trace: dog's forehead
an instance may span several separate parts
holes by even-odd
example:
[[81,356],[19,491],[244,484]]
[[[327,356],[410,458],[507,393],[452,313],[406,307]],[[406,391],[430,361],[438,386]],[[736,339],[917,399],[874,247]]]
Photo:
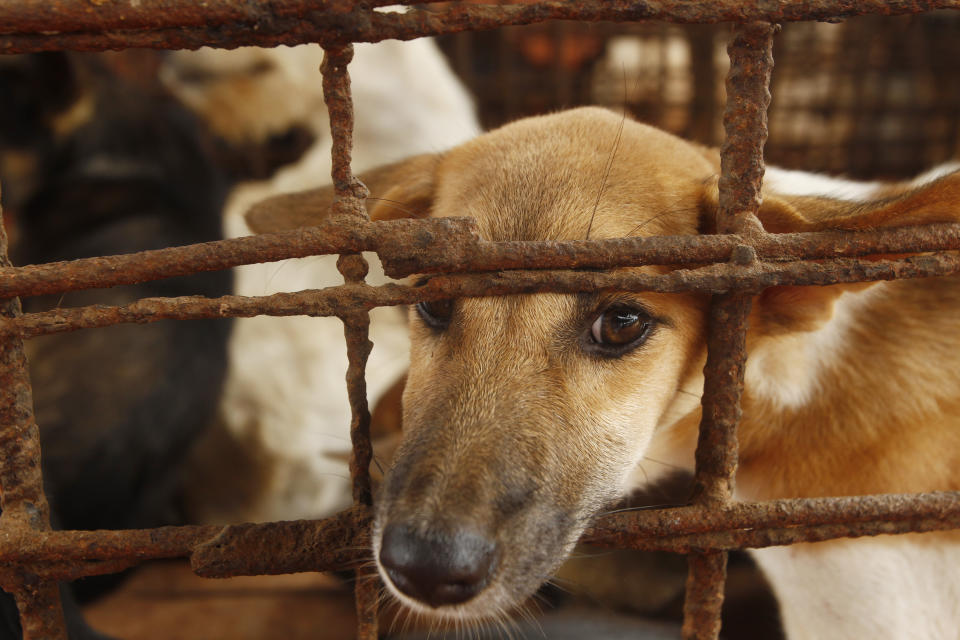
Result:
[[572,295],[542,293],[499,297],[465,298],[458,302],[461,307],[460,320],[465,339],[478,343],[488,342],[493,335],[500,344],[490,354],[511,358],[531,347],[535,351],[542,350],[542,343],[548,342],[571,321],[577,310],[577,297]]
[[482,235],[491,240],[565,240],[585,238],[589,227],[591,238],[615,237],[639,233],[646,235],[696,233],[697,207],[703,184],[714,169],[695,147],[671,135],[600,108],[584,108],[519,121],[495,130],[447,153],[440,168],[434,208],[434,215],[468,215],[476,218]]

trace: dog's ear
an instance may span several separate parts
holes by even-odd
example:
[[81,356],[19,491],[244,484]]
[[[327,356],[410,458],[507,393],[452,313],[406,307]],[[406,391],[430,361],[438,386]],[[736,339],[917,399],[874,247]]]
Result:
[[773,233],[836,230],[860,230],[955,222],[960,220],[960,170],[921,185],[894,186],[879,191],[876,199],[865,202],[853,202],[814,196],[782,196],[775,194],[765,195],[758,215],[765,229]]
[[[771,233],[781,233],[835,230],[860,230],[952,222],[960,222],[960,170],[921,185],[907,183],[880,190],[876,199],[862,203],[817,196],[796,196],[765,192],[758,216],[765,230]],[[817,329],[832,316],[834,302],[843,293],[865,289],[873,283],[851,283],[828,286],[780,286],[767,289],[756,300],[751,322],[761,331],[808,331]],[[716,186],[712,185],[704,199],[708,211],[702,225],[708,233],[711,225],[709,208],[716,206]]]
[[[428,216],[432,204],[436,169],[439,163],[440,156],[436,154],[423,154],[392,164],[373,169],[358,176],[370,191],[370,197],[365,201],[372,220],[385,220],[409,217],[418,218]],[[248,225],[254,233],[267,233],[317,225],[330,215],[335,198],[334,187],[330,185],[316,189],[276,196],[257,203],[244,215]]]
[[[828,196],[809,196],[785,195],[765,190],[758,215],[764,229],[771,233],[784,233],[835,230],[860,230],[909,226],[960,221],[960,171],[955,171],[920,185],[906,183],[879,189],[875,199],[867,201],[856,201],[836,199]],[[701,233],[716,233],[715,219],[718,203],[717,181],[714,177],[705,187],[701,200]]]

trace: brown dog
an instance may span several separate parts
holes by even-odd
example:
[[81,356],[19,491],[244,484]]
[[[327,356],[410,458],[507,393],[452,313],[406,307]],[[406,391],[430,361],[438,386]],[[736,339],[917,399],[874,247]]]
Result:
[[[704,295],[606,292],[573,295],[545,294],[421,303],[411,313],[412,362],[404,397],[404,440],[384,483],[375,515],[374,550],[381,576],[397,599],[416,610],[461,619],[501,615],[534,591],[559,566],[598,510],[665,464],[691,466],[699,415],[707,299]],[[745,500],[960,489],[960,288],[955,277],[871,284],[772,288],[757,296],[750,319],[737,495]],[[604,110],[587,108],[518,121],[444,153],[416,158],[360,176],[379,199],[370,200],[372,217],[470,215],[488,240],[560,240],[711,233],[716,209],[717,154]],[[941,568],[958,566],[960,549],[950,533],[776,547],[755,554],[776,589],[790,638],[955,638],[960,621],[960,572]],[[960,220],[960,173],[942,170],[900,187],[853,183],[770,168],[760,218],[768,232],[874,228]],[[267,207],[250,212],[251,227],[261,231],[285,228],[303,220],[304,209]],[[301,204],[324,212],[332,194],[322,191],[303,194]]]

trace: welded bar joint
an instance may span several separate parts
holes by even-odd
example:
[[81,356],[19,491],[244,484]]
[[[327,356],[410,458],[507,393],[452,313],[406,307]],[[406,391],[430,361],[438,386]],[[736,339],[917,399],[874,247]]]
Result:
[[[369,508],[357,505],[321,521],[303,521],[250,524],[167,527],[146,530],[33,532],[0,530],[0,564],[50,580],[72,580],[82,576],[111,573],[154,559],[190,557],[196,573],[208,577],[352,569],[368,560]],[[582,540],[592,545],[683,553],[781,545],[846,537],[948,530],[960,527],[960,492],[778,500],[759,503],[732,503],[721,509],[697,505],[655,510],[622,511],[604,516],[586,531]]]
[[[336,193],[331,213],[337,217],[345,217],[363,221],[369,220],[364,201],[369,194],[367,188],[352,173],[351,162],[354,115],[348,66],[353,57],[353,44],[325,47],[323,63],[321,67],[324,97],[329,113],[332,138],[332,178]],[[353,499],[356,506],[372,506],[373,498],[369,469],[372,458],[372,445],[370,439],[370,413],[367,400],[365,369],[373,345],[369,338],[370,317],[367,309],[355,309],[341,315],[347,347],[348,365],[346,380],[351,412],[350,432],[352,448],[349,465],[353,486]],[[358,570],[354,588],[358,623],[357,638],[374,640],[378,637],[377,618],[379,586],[375,576],[362,578]],[[369,265],[360,253],[340,254],[337,266],[347,286],[363,286]]]
[[214,298],[191,296],[175,298],[146,298],[127,305],[66,308],[28,314],[0,322],[23,338],[128,323],[147,323],[167,319],[203,319],[276,315],[344,316],[356,311],[442,299],[546,292],[573,293],[601,290],[652,291],[663,293],[690,291],[719,294],[736,290],[755,291],[778,285],[825,285],[838,283],[943,276],[960,272],[960,255],[953,253],[935,253],[877,261],[840,259],[820,261],[801,261],[754,265],[749,268],[734,264],[719,264],[692,270],[677,269],[663,274],[628,272],[596,272],[563,270],[507,271],[434,276],[422,284],[411,286],[390,283],[375,287],[362,283],[258,297],[226,296]]
[[[2,506],[0,517],[0,533],[18,533],[25,535],[50,530],[49,507],[42,486],[39,433],[33,413],[32,392],[22,338],[4,323],[0,327],[0,502]],[[66,640],[66,631],[57,583],[25,572],[4,568],[0,573],[0,585],[14,595],[20,616],[24,640]],[[0,316],[6,320],[15,319],[21,315],[20,301],[16,298],[0,299]],[[8,242],[0,209],[0,266],[11,267],[8,255]]]
[[249,264],[316,255],[377,251],[388,277],[401,278],[416,274],[537,269],[600,269],[652,265],[697,266],[731,261],[736,248],[748,242],[760,263],[960,249],[960,223],[857,231],[833,231],[752,236],[726,235],[701,235],[619,238],[570,242],[524,241],[488,242],[477,237],[474,220],[467,218],[406,219],[365,223],[341,217],[325,218],[313,227],[128,254],[15,267],[0,267],[0,297],[43,295],[129,284]]
[[[727,100],[723,120],[726,135],[721,150],[721,169],[716,227],[719,233],[737,233],[761,237],[764,233],[757,216],[760,202],[760,189],[764,170],[763,149],[767,136],[767,109],[770,100],[769,85],[773,63],[772,52],[773,25],[764,21],[737,25],[728,48],[730,67],[726,80]],[[752,300],[752,291],[737,291],[713,296],[708,314],[707,357],[702,405],[702,415],[697,446],[693,499],[695,504],[721,508],[731,502],[738,455],[736,430],[741,414],[740,404],[746,358],[746,331]],[[719,636],[726,572],[727,555],[724,550],[690,554],[682,633],[685,640],[715,640]],[[732,254],[733,262],[748,268],[755,260],[755,249],[743,244]]]

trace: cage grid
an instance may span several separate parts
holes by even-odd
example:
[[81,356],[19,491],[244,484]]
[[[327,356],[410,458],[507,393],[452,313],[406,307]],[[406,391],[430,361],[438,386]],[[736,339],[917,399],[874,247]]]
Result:
[[[784,23],[773,44],[777,70],[771,84],[770,133],[765,149],[766,160],[783,167],[869,180],[911,178],[956,156],[960,141],[956,116],[960,101],[955,60],[960,56],[959,17],[953,10],[894,17],[868,15],[853,17],[839,23],[807,22]],[[492,128],[523,117],[567,107],[595,104],[626,112],[637,119],[699,144],[715,147],[724,139],[720,117],[725,99],[723,83],[730,62],[725,50],[730,34],[725,25],[654,22],[580,23],[567,21],[511,27],[491,32],[466,32],[437,39],[458,75],[475,95],[483,125]]]
[[[960,492],[782,500],[754,503],[731,501],[737,458],[736,428],[745,357],[745,322],[753,295],[776,284],[827,284],[960,273],[960,255],[940,252],[960,250],[960,224],[894,230],[771,235],[757,222],[775,22],[801,20],[836,20],[860,14],[894,15],[960,7],[958,0],[761,2],[538,1],[496,5],[382,0],[281,0],[262,5],[226,0],[199,5],[188,0],[147,0],[93,4],[77,0],[19,0],[0,5],[0,53],[70,49],[101,50],[144,46],[162,48],[320,43],[327,52],[322,77],[335,141],[333,179],[338,196],[333,217],[319,227],[133,254],[14,268],[6,257],[6,238],[0,234],[0,482],[3,511],[0,521],[0,585],[17,597],[25,638],[65,638],[56,581],[119,571],[151,559],[189,557],[196,574],[213,577],[351,568],[364,559],[371,516],[369,414],[364,391],[364,364],[371,347],[367,334],[370,308],[455,297],[612,289],[670,292],[698,291],[712,294],[702,422],[696,456],[695,499],[686,507],[604,515],[583,536],[592,544],[689,553],[689,573],[683,635],[688,639],[717,638],[727,550],[845,537],[960,528]],[[720,190],[720,236],[600,240],[563,243],[482,241],[468,218],[369,222],[362,202],[367,192],[350,171],[352,112],[347,66],[354,42],[414,37],[543,21],[547,19],[737,23],[731,44]],[[338,316],[343,320],[349,356],[348,387],[352,410],[354,506],[325,520],[120,531],[52,531],[40,474],[40,452],[22,340],[38,335],[125,323],[174,319],[242,317],[260,314]],[[321,290],[248,297],[144,299],[122,307],[95,306],[22,315],[17,297],[101,287],[322,253],[338,254],[345,284]],[[358,638],[376,638],[378,585],[373,579],[357,582]],[[364,250],[377,251],[388,275],[433,274],[424,285],[366,285]],[[659,276],[575,270],[665,263],[683,268]],[[416,5],[403,15],[376,10],[390,4]],[[921,255],[863,260],[859,257],[909,252]]]

